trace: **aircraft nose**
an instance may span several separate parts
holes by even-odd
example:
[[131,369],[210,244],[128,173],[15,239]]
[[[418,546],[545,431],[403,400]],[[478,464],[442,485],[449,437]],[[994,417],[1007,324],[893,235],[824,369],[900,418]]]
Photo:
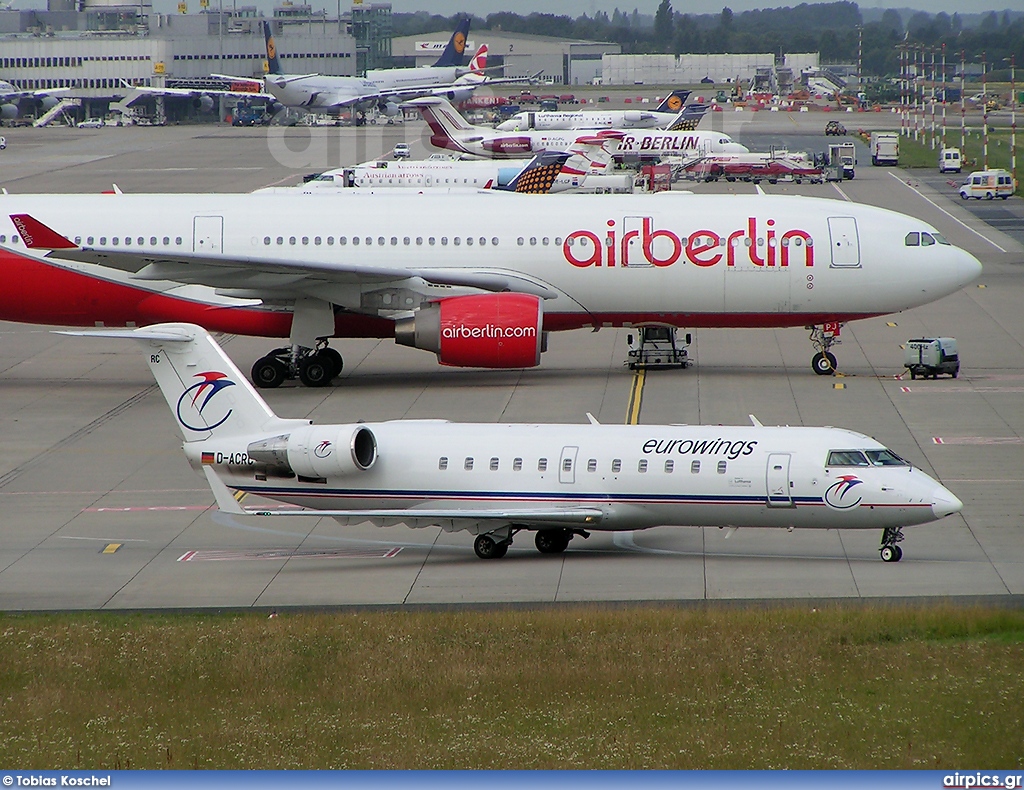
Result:
[[936,518],[940,519],[961,511],[963,507],[962,501],[949,491],[940,485],[933,493],[932,498],[932,509]]
[[980,276],[982,271],[982,264],[971,254],[961,249],[958,250],[959,256],[957,266],[958,275],[964,286],[972,282]]
[[744,145],[734,142],[725,144],[724,153],[749,153],[749,149]]

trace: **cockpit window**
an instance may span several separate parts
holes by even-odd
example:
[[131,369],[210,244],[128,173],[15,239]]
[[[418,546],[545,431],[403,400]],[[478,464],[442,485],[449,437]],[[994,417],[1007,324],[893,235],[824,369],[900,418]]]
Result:
[[849,466],[864,467],[869,466],[868,461],[863,452],[856,450],[835,450],[828,453],[827,466]]
[[934,238],[939,244],[949,246],[953,246],[943,236],[934,232],[931,234]]
[[921,233],[921,240],[922,246],[930,246],[935,244],[935,241],[931,234],[927,233]]
[[872,466],[909,466],[909,463],[888,449],[881,450],[868,450],[864,452]]
[[920,234],[917,232],[909,232],[905,238],[905,246],[920,246]]

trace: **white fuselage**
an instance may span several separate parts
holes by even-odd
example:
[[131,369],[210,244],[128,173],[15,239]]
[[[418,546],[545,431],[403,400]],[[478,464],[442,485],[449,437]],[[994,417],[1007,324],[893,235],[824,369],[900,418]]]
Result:
[[[372,468],[321,478],[260,475],[261,467],[247,455],[250,442],[262,437],[248,436],[185,443],[185,451],[194,467],[211,466],[229,487],[300,506],[328,510],[370,510],[432,508],[442,501],[452,517],[415,519],[415,511],[392,521],[418,526],[442,524],[446,529],[488,530],[492,528],[459,521],[459,511],[501,508],[512,512],[509,522],[516,524],[515,510],[523,511],[522,522],[530,525],[529,511],[541,508],[591,507],[601,513],[583,527],[596,530],[628,530],[662,526],[788,527],[826,529],[877,529],[930,522],[961,509],[960,501],[936,481],[910,466],[829,466],[830,451],[885,449],[873,439],[851,431],[828,428],[702,426],[506,425],[405,420],[358,425],[374,435],[379,456]],[[311,445],[321,440],[345,453],[353,426],[315,426]],[[367,519],[355,516],[341,520],[353,523]]]
[[374,97],[378,91],[378,87],[368,80],[361,78],[318,75],[304,76],[296,76],[267,74],[264,80],[265,90],[284,106],[288,107],[329,110],[356,103],[364,97]]
[[579,110],[571,111],[536,112],[530,111],[520,112],[494,127],[501,131],[607,129],[664,129],[677,117],[677,113],[651,111],[645,110]]
[[[339,190],[327,195],[236,194],[158,195],[0,195],[0,245],[27,254],[8,215],[28,214],[101,257],[104,250],[150,256],[203,255],[239,262],[208,280],[209,266],[193,277],[189,263],[150,267],[144,277],[294,298],[306,295],[365,313],[364,297],[389,286],[372,277],[373,268],[460,271],[509,278],[511,289],[545,293],[544,329],[629,325],[648,322],[686,326],[794,326],[898,312],[953,293],[980,275],[980,264],[969,253],[944,243],[908,246],[908,234],[936,233],[926,222],[888,210],[845,202],[801,197],[678,194],[589,196],[563,195],[554,201],[494,192],[437,195],[409,193],[368,194],[362,190]],[[296,284],[280,267],[323,271],[323,281]],[[427,300],[452,295],[452,288],[420,283],[419,293]],[[363,273],[358,277],[331,270],[346,267]]]

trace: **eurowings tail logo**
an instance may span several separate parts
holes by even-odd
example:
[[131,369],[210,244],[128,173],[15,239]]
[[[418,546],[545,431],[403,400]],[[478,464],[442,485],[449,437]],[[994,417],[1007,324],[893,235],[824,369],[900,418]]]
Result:
[[[232,409],[220,399],[211,404],[217,394],[236,383],[221,372],[210,371],[194,375],[201,380],[184,390],[179,398],[176,410],[177,418],[182,425],[192,431],[201,432],[215,429],[224,423],[231,415]],[[201,421],[195,418],[201,418],[203,424],[193,424]],[[209,406],[210,412],[206,411]]]
[[854,492],[855,487],[864,482],[854,475],[843,475],[826,490],[823,498],[826,505],[834,509],[841,510],[853,509],[859,505],[863,498],[858,493]]

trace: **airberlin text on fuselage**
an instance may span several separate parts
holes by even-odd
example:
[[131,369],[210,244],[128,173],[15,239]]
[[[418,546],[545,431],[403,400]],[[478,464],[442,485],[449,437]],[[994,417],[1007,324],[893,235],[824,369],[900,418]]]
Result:
[[748,218],[747,227],[724,235],[708,229],[698,229],[687,235],[679,235],[670,230],[654,229],[652,217],[643,217],[639,228],[634,227],[619,234],[615,220],[608,220],[604,241],[595,231],[579,230],[568,233],[562,246],[564,258],[571,264],[580,268],[604,266],[608,267],[638,265],[643,263],[635,257],[641,255],[645,263],[660,267],[672,266],[685,254],[685,260],[699,267],[712,267],[724,261],[726,266],[735,266],[742,247],[751,264],[758,267],[788,267],[791,253],[801,257],[806,268],[814,265],[813,239],[807,231],[793,228],[780,233],[773,219],[767,219],[765,232],[759,236],[756,218]]

